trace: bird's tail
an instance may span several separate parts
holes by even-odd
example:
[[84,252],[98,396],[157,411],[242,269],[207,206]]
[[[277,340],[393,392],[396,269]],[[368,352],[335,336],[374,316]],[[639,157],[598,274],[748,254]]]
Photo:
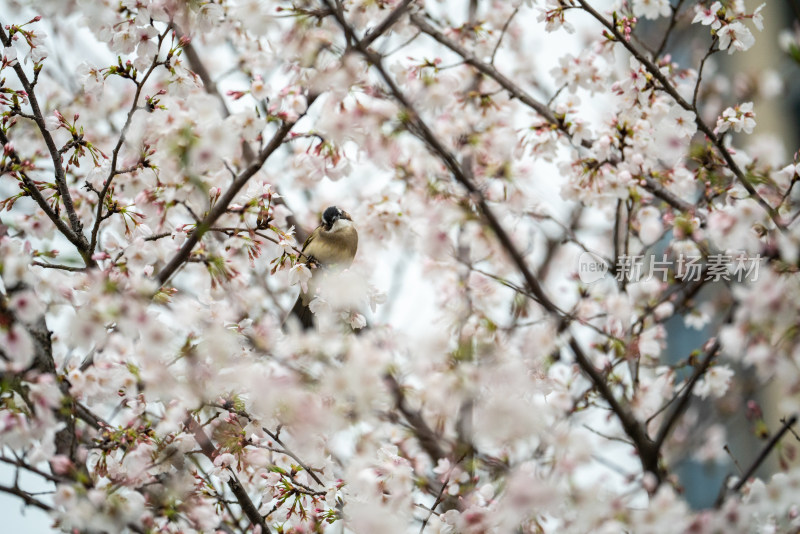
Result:
[[284,323],[284,329],[286,328],[286,324],[291,320],[292,316],[296,317],[304,330],[311,329],[314,325],[313,314],[308,306],[303,304],[302,293],[298,297],[289,315]]

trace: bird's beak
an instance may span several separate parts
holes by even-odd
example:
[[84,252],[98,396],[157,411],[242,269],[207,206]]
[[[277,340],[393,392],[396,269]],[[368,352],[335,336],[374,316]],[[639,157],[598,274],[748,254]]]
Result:
[[350,214],[342,210],[341,218],[352,221]]

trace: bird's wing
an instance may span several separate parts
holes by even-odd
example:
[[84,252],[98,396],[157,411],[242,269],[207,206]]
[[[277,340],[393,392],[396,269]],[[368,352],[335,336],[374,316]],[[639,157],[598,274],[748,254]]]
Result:
[[[320,227],[316,227],[307,238],[304,243],[301,249],[301,252],[305,252],[310,243],[317,237],[319,233]],[[305,261],[307,262],[309,258],[306,258]]]

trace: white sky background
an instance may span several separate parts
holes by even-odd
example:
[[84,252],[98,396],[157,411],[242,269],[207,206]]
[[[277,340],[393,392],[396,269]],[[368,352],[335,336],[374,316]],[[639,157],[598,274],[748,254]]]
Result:
[[[392,324],[399,331],[413,335],[428,328],[436,313],[433,296],[436,290],[424,274],[421,260],[404,250],[395,250],[370,259],[370,269],[373,274],[372,283],[388,294],[394,286],[398,288],[389,316],[378,310],[378,320]],[[532,55],[531,59],[540,67],[539,72],[546,73],[557,64],[559,58],[568,53],[579,55],[582,50],[582,34],[600,34],[600,26],[583,13],[569,12],[567,18],[576,29],[576,34],[570,35],[562,30],[545,35],[543,24],[535,23],[536,13],[525,9],[518,17],[528,16]],[[86,61],[98,65],[111,65],[115,57],[102,45],[96,45],[90,33],[82,29],[78,18],[54,21],[76,35],[75,41],[86,44],[72,48],[81,51],[78,55],[52,46],[48,40],[49,57],[46,61],[43,75],[52,76],[61,83],[70,83],[67,78],[81,62]],[[28,507],[23,517],[21,499],[0,493],[0,514],[3,518],[1,532],[32,534],[50,532],[50,521],[46,514]],[[341,196],[341,189],[351,190],[357,187],[380,188],[389,182],[389,177],[380,175],[369,165],[354,165],[354,175],[345,179],[348,183],[325,181],[319,184],[317,193],[348,211],[354,211]],[[559,196],[560,182],[555,167],[543,162],[537,162],[535,172],[544,178],[536,183],[540,204],[552,206],[554,213],[564,213],[564,205]],[[324,206],[309,206],[306,199],[297,191],[285,189],[288,204],[300,213],[310,229],[313,216]],[[1,24],[20,23],[31,18],[35,14],[29,11],[23,15],[6,0],[0,0],[0,20]],[[601,449],[606,456],[623,463],[625,456],[615,451],[616,444],[603,440]],[[467,0],[453,0],[442,5],[453,13],[462,13],[466,19]],[[602,107],[593,102],[584,119],[588,121],[601,119]],[[3,178],[0,182],[0,197],[6,198],[17,187]],[[431,41],[421,37],[401,55],[412,55]],[[6,484],[13,479],[13,470],[0,463],[0,483]],[[513,75],[515,66],[506,64],[501,51],[496,63],[500,71]],[[241,83],[229,77],[221,85],[222,92],[230,88],[242,88]],[[50,21],[45,20],[39,25],[52,37],[56,32]],[[612,223],[599,215],[593,220],[600,228]],[[610,470],[601,467],[593,476],[609,478]],[[592,2],[601,11],[611,0]],[[627,53],[620,53],[619,57],[623,66],[627,66]],[[23,488],[36,491],[35,484],[26,484],[23,477]],[[443,56],[444,64],[452,63],[452,57]],[[546,75],[540,80],[544,85],[551,81]],[[612,476],[608,481],[616,484],[620,477]],[[70,250],[71,246],[65,242],[59,249]],[[428,0],[431,9],[440,7]],[[765,36],[756,34],[757,39]]]

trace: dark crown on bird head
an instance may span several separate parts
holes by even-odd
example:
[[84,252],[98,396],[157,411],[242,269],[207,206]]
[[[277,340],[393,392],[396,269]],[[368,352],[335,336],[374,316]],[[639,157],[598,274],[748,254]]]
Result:
[[322,218],[322,222],[326,228],[326,229],[330,230],[330,229],[337,219],[342,217],[343,213],[338,207],[334,206],[329,206],[323,213]]

